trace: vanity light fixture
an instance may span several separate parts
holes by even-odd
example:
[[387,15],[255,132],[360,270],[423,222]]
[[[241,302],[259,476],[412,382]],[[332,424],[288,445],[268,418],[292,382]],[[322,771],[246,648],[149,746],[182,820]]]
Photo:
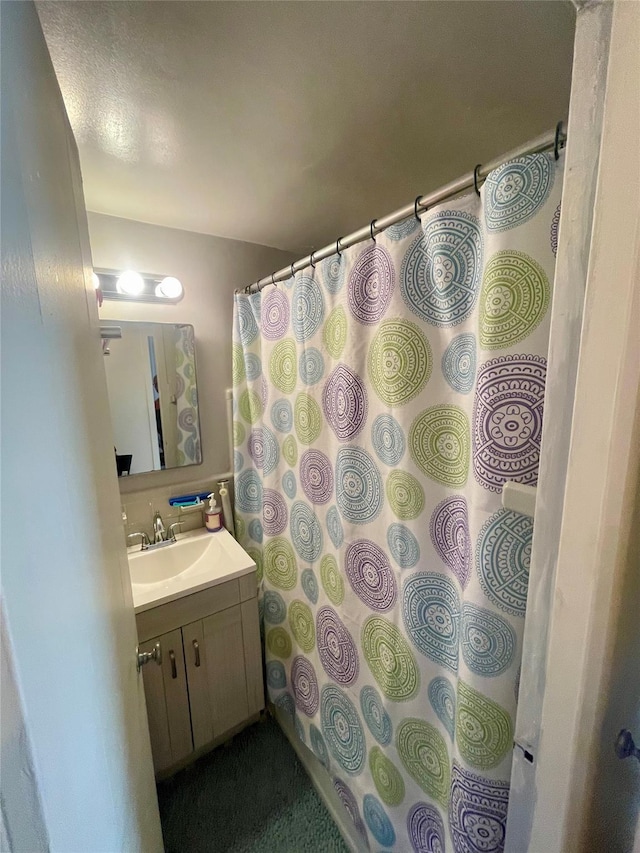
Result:
[[123,271],[104,269],[96,269],[93,273],[93,281],[97,292],[106,299],[112,300],[129,301],[163,304],[174,304],[180,301],[184,295],[184,287],[178,278],[171,276],[142,273],[130,269]]

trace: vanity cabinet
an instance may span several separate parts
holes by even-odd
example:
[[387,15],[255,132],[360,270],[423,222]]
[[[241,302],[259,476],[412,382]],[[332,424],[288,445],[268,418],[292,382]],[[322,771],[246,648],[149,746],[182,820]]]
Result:
[[253,573],[136,614],[140,651],[150,651],[157,642],[162,648],[162,662],[160,666],[152,662],[142,667],[154,765],[157,775],[186,763],[256,719],[264,706],[264,694],[256,580]]

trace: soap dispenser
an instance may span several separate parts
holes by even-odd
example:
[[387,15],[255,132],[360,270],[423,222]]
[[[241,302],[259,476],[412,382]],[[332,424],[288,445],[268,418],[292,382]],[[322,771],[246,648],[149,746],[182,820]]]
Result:
[[220,509],[217,506],[214,493],[208,494],[209,505],[205,512],[205,526],[208,532],[219,532],[222,528],[222,517]]

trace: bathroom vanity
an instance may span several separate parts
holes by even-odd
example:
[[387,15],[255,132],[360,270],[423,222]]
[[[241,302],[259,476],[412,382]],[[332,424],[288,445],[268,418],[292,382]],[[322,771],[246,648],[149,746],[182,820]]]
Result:
[[167,775],[215,746],[257,719],[264,706],[264,694],[255,564],[227,531],[211,534],[197,531],[157,550],[130,551],[129,559],[140,652],[155,656],[142,668],[154,764],[156,775]]

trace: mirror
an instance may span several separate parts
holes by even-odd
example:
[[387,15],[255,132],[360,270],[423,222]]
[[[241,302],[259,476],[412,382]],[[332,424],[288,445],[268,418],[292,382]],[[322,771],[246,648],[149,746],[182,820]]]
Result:
[[[196,377],[194,328],[190,325],[179,324],[109,321],[109,340],[103,343],[104,358],[118,472],[118,477],[202,463]],[[121,329],[121,336],[117,338],[117,329]]]

